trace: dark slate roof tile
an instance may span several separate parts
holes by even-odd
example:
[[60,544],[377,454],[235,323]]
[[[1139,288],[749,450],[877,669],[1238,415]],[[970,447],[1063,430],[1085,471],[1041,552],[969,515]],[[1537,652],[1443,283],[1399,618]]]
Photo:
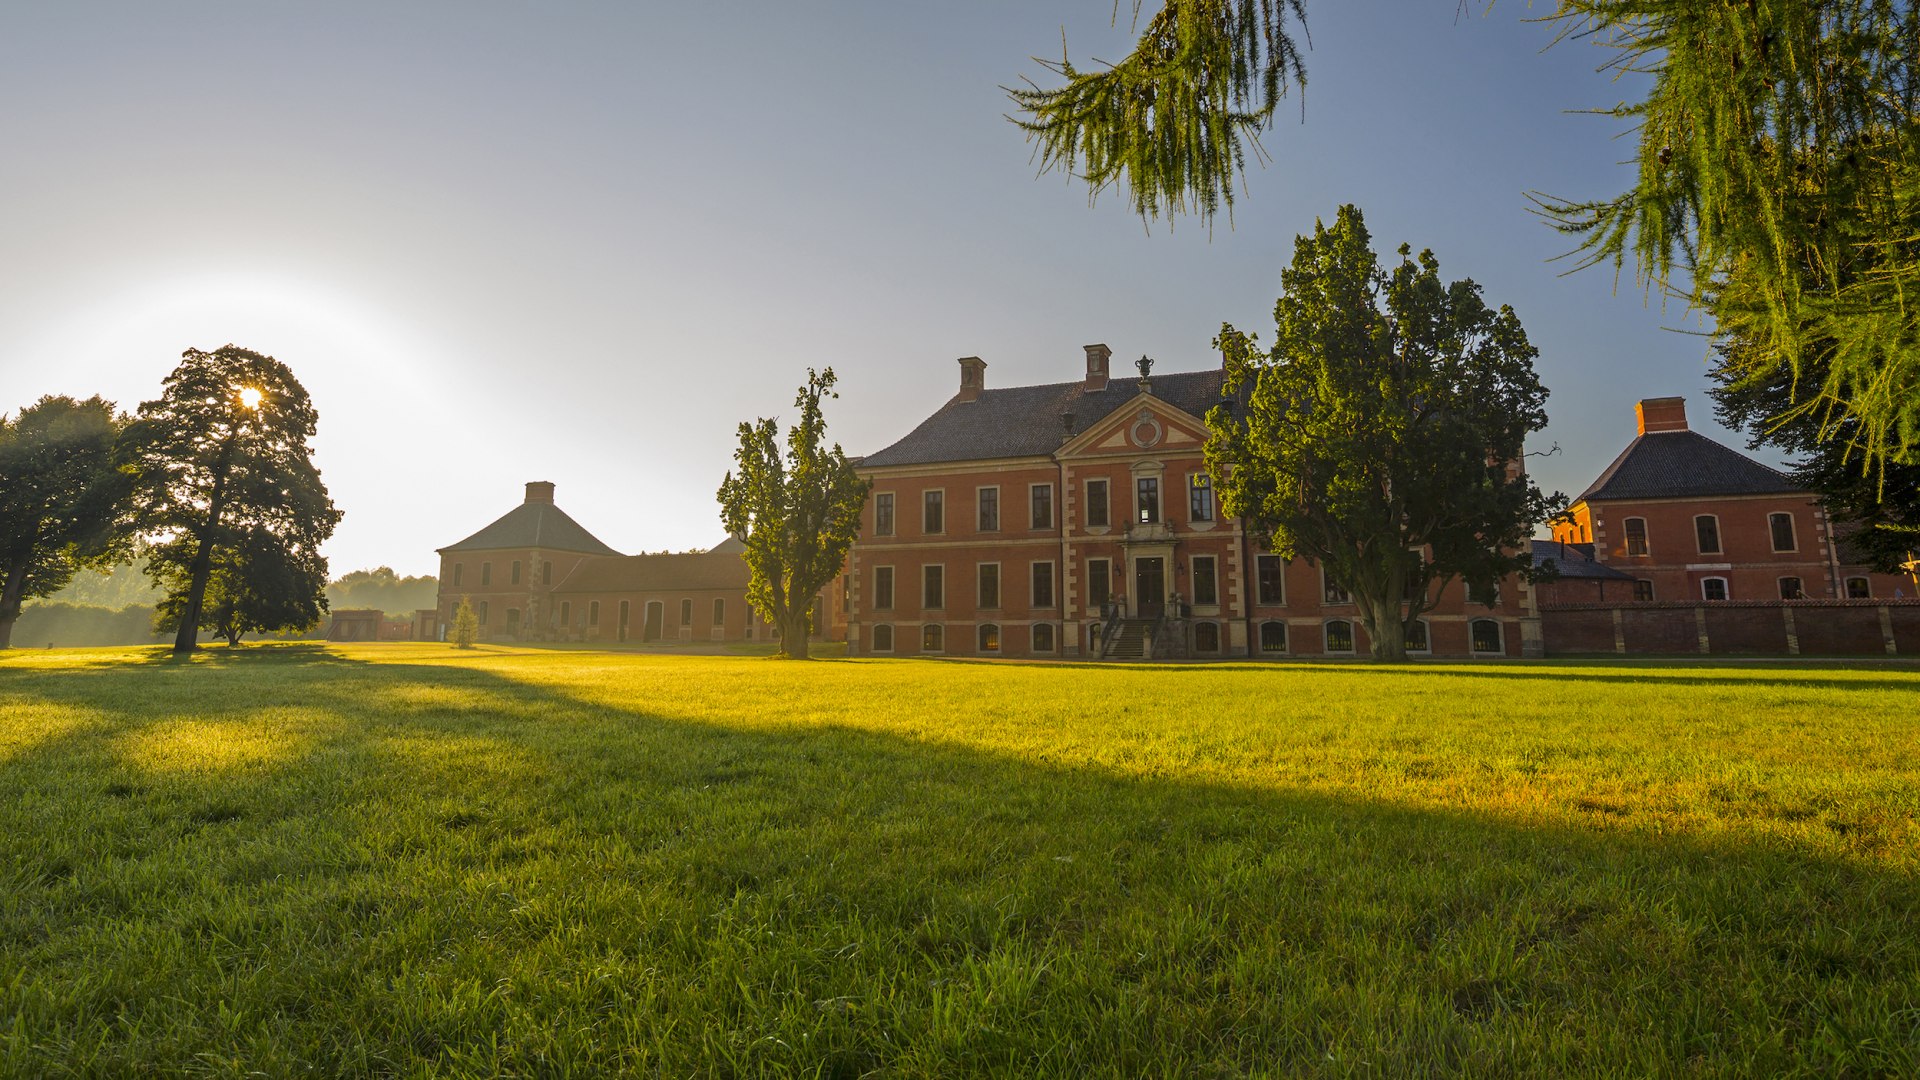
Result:
[[1632,576],[1594,560],[1592,544],[1567,544],[1548,539],[1532,539],[1531,552],[1534,564],[1537,568],[1550,561],[1555,564],[1560,579],[1634,580]]
[[[1138,378],[1115,378],[1102,391],[1086,392],[1082,382],[983,390],[975,402],[952,400],[899,441],[859,461],[862,468],[923,464],[992,458],[1052,455],[1067,437],[1061,414],[1072,413],[1075,433],[1083,432],[1139,396]],[[1222,402],[1223,370],[1216,369],[1151,376],[1151,392],[1156,398],[1197,417],[1204,417],[1213,406]]]
[[1576,501],[1667,498],[1792,493],[1804,490],[1787,476],[1692,430],[1642,434],[1634,440]]
[[539,549],[609,556],[621,554],[600,541],[551,502],[524,502],[476,533],[438,551],[522,549]]

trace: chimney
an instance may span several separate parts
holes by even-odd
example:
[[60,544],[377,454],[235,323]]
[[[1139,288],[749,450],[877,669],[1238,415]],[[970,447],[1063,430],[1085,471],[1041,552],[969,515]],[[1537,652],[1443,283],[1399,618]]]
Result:
[[1639,434],[1681,431],[1688,431],[1688,426],[1685,413],[1684,397],[1664,397],[1642,400],[1636,404],[1636,415]]
[[1104,344],[1084,345],[1086,357],[1086,374],[1083,390],[1087,392],[1103,391],[1106,387],[1108,380],[1108,364],[1113,351]]
[[978,357],[963,357],[958,359],[961,372],[960,390],[956,400],[963,402],[971,402],[977,400],[984,387],[984,371],[987,364]]
[[555,484],[553,482],[538,481],[526,483],[525,503],[543,503],[550,504],[554,503]]

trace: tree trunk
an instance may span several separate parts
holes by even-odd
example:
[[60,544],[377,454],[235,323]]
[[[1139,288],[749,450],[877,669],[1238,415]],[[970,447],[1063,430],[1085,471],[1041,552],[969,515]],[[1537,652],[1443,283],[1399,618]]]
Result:
[[10,569],[4,582],[0,587],[0,649],[9,648],[13,628],[21,611],[27,566],[23,564]]
[[1375,662],[1403,663],[1407,659],[1405,629],[1400,617],[1400,605],[1396,602],[1381,603],[1377,598],[1356,594],[1354,598],[1362,616],[1362,621],[1369,635],[1370,657]]
[[806,610],[802,609],[799,613],[789,613],[780,624],[782,652],[789,658],[802,660],[810,659],[810,643],[808,629],[809,621]]
[[176,656],[191,653],[197,646],[200,619],[211,568],[212,550],[211,527],[201,540],[190,570],[190,582],[187,602],[183,609],[173,649]]

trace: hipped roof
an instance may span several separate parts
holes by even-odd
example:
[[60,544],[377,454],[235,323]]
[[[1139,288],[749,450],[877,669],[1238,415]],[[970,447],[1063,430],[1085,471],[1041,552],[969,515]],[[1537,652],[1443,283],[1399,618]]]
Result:
[[620,553],[600,541],[551,502],[524,502],[484,528],[457,543],[437,550],[441,552],[471,550],[538,549],[618,557]]

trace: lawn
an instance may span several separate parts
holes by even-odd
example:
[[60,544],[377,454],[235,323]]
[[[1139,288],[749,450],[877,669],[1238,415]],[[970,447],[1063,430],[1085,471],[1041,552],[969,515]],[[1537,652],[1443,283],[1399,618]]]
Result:
[[823,661],[407,646],[210,649],[186,665],[147,649],[11,653],[0,659],[0,1074],[831,1076],[1907,1075],[1920,1067],[1920,668],[1890,666],[1624,664],[1071,666],[918,661]]

